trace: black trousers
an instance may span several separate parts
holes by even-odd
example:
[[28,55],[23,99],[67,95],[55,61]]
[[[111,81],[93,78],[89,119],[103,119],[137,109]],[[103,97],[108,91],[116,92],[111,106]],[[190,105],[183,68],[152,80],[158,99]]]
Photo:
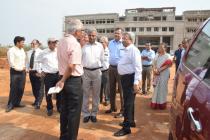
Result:
[[110,89],[109,84],[109,72],[107,69],[106,71],[102,71],[101,87],[100,92],[100,102],[103,102],[103,94],[105,98],[105,101],[109,101],[110,99],[110,92],[109,87]]
[[61,105],[60,124],[60,129],[61,133],[60,136],[60,140],[77,140],[78,130],[79,128],[81,111],[83,96],[82,85],[82,81],[81,77],[74,77],[70,76],[65,82],[63,90],[61,92]]
[[44,95],[43,91],[44,85],[43,87],[44,82],[43,84],[43,78],[36,76],[36,73],[38,72],[34,71],[29,71],[29,78],[31,83],[32,89],[33,94],[35,98],[35,102],[34,100],[35,105],[39,105],[40,106],[43,99],[43,95]]
[[[58,73],[53,74],[47,73],[44,78],[45,92],[46,99],[47,105],[47,110],[49,110],[53,109],[52,95],[51,94],[49,95],[47,94],[49,89],[49,88],[54,87],[59,80],[59,76]],[[57,110],[60,110],[61,98],[61,94],[59,93],[57,94],[56,95],[56,104]]]
[[116,83],[118,83],[118,86],[120,94],[121,112],[123,112],[124,108],[122,107],[124,106],[123,103],[124,105],[123,98],[123,93],[121,84],[120,75],[118,74],[117,67],[114,67],[110,65],[109,70],[109,81],[110,85],[109,83],[110,87],[110,98],[111,110],[115,110],[117,108],[116,103]]
[[130,125],[133,121],[134,123],[134,104],[135,100],[134,87],[133,89],[134,83],[134,74],[125,74],[127,75],[122,75],[121,78],[122,87],[123,91],[124,107],[124,121],[123,125],[124,124],[123,128],[126,129],[130,129]]
[[24,91],[26,78],[26,72],[24,71],[17,71],[12,68],[10,68],[10,91],[8,105],[13,106],[13,107],[19,105],[21,101]]

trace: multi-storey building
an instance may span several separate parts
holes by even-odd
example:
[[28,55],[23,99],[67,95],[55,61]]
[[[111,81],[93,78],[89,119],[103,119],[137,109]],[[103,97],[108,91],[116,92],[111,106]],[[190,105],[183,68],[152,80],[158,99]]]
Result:
[[[117,13],[113,13],[93,14],[80,15],[66,16],[64,22],[71,18],[77,18],[81,20],[86,27],[95,27],[97,30],[100,36],[104,35],[111,39],[113,38],[113,32],[116,27],[120,27],[127,31],[134,32],[136,35],[136,39],[135,44],[140,48],[142,48],[146,42],[150,42],[153,46],[155,48],[162,42],[166,43],[171,50],[176,49],[178,45],[185,37],[190,38],[196,30],[197,27],[210,16],[210,10],[188,11],[183,12],[183,15],[175,15],[176,7],[165,7],[161,8],[147,8],[125,9],[125,16],[121,16]],[[64,31],[66,25],[64,24]]]

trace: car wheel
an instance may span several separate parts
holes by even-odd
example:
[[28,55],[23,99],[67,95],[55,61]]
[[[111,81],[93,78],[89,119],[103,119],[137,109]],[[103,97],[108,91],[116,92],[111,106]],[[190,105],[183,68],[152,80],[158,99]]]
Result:
[[171,132],[169,132],[168,139],[169,140],[173,140],[173,136]]

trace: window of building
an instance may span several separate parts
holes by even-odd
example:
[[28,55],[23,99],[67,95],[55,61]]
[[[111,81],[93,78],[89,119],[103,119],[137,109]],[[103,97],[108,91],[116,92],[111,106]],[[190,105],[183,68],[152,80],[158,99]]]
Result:
[[156,21],[160,21],[161,19],[161,17],[154,17],[155,22]]
[[154,31],[157,32],[159,31],[159,27],[154,27]]
[[166,20],[166,16],[163,16],[162,19],[163,20],[165,21]]
[[139,32],[144,32],[144,27],[139,27]]
[[114,23],[114,19],[111,19],[110,22],[113,23]]
[[129,32],[130,30],[129,26],[128,28],[127,26],[125,29],[126,32]]
[[169,27],[169,31],[174,31],[174,27]]
[[162,31],[167,31],[167,27],[162,27]]
[[114,29],[112,28],[107,28],[106,31],[106,33],[114,33]]
[[97,29],[97,32],[100,33],[105,33],[105,29]]
[[133,21],[137,21],[137,17],[133,17]]
[[146,30],[149,32],[151,32],[151,27],[147,27]]
[[132,27],[131,30],[132,32],[136,32],[136,27]]

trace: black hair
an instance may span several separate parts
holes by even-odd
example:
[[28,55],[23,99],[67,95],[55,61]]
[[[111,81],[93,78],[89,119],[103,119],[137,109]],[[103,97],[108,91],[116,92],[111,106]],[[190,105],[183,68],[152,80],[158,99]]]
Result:
[[18,42],[25,41],[25,38],[20,36],[16,36],[14,39],[14,44],[15,46]]

